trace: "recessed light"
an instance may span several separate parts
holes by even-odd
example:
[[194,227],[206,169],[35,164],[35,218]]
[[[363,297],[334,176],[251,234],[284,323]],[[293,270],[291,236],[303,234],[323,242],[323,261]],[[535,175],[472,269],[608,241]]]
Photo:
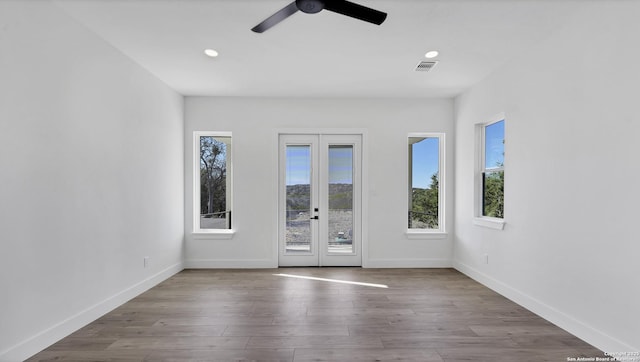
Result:
[[431,59],[437,57],[439,54],[439,52],[434,50],[430,51],[429,51],[425,54],[425,58]]
[[212,49],[205,49],[204,52],[206,55],[213,58],[213,57],[217,57],[219,54],[216,50]]

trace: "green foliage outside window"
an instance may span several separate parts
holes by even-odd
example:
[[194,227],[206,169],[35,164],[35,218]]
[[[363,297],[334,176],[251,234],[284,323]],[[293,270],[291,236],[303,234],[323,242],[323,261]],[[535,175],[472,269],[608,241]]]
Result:
[[505,122],[504,119],[484,126],[484,169],[482,173],[482,216],[498,218],[504,218],[504,169],[505,164],[504,160],[505,154]]
[[498,171],[494,172],[488,172],[484,173],[483,198],[483,215],[489,217],[504,218],[504,171]]
[[439,180],[438,173],[436,173],[431,176],[431,183],[429,187],[425,189],[419,188],[413,188],[412,193],[411,208],[409,218],[409,228],[438,229],[439,225],[438,220],[438,200]]

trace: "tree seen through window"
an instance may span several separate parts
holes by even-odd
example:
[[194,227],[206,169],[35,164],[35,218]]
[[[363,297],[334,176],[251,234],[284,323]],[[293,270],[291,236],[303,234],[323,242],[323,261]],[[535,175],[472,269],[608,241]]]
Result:
[[439,137],[430,137],[409,137],[409,204],[408,229],[440,229],[440,164],[440,141]]
[[230,137],[201,136],[200,142],[200,228],[205,229],[229,229],[231,212],[227,198],[228,191],[227,172],[227,166],[229,153],[228,147],[231,141]]
[[485,126],[484,131],[484,163],[482,193],[482,215],[485,216],[499,218],[504,218],[504,147],[505,141],[504,124],[504,120],[499,121]]

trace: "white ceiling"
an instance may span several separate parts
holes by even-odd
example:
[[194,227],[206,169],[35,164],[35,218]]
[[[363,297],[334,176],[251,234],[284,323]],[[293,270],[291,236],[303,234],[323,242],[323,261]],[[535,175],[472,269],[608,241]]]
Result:
[[[315,97],[451,97],[478,82],[504,63],[538,42],[548,37],[574,13],[590,2],[558,0],[357,0],[356,2],[388,13],[387,20],[379,26],[327,11],[312,15],[299,12],[262,34],[251,32],[251,28],[289,3],[292,0],[54,0],[66,12],[183,95]],[[424,57],[425,52],[433,49],[440,51],[439,64],[429,72],[415,72],[415,67]],[[202,53],[205,48],[215,48],[221,55],[217,58],[209,58]],[[549,59],[554,55],[540,55],[541,59]]]

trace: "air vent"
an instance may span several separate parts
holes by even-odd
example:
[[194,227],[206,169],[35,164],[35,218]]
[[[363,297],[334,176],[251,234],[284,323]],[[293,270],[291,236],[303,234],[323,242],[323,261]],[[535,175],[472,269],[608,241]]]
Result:
[[419,71],[426,72],[431,70],[439,62],[437,61],[423,61],[419,63],[416,68],[415,71]]

